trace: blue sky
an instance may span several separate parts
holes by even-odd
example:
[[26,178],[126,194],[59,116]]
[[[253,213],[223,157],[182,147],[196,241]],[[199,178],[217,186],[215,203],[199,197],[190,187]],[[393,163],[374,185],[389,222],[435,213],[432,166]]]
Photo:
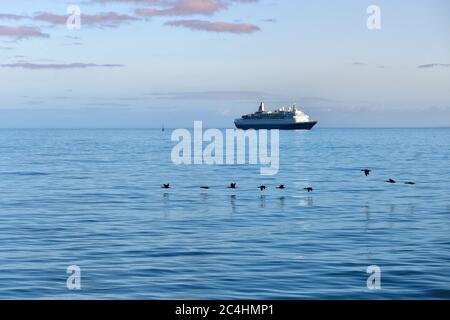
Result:
[[[59,1],[13,0],[0,3],[0,87],[2,98],[0,105],[0,127],[159,127],[163,123],[168,127],[191,126],[194,120],[203,120],[206,126],[230,127],[234,118],[256,109],[260,100],[271,108],[296,102],[324,127],[450,126],[450,2],[445,0],[391,1],[378,1],[220,0],[105,0]],[[68,15],[66,11],[69,4],[79,5],[81,12],[81,30],[69,30],[64,23]],[[369,30],[366,25],[368,6],[374,4],[381,8],[381,30]]]

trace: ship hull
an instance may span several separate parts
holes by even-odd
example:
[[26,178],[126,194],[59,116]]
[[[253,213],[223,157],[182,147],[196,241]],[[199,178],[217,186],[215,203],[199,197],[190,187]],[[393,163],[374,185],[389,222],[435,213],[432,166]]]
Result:
[[235,121],[235,124],[238,129],[248,130],[251,129],[260,130],[258,129],[263,129],[294,130],[311,130],[317,123],[317,121],[304,122],[288,123],[269,123],[267,122],[263,123],[251,122],[239,121]]

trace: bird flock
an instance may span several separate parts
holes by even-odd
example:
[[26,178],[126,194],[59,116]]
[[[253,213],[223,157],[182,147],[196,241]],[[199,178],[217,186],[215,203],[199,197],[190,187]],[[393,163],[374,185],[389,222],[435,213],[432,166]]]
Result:
[[[372,171],[373,170],[367,169],[362,169],[361,172],[363,172],[366,177],[369,176]],[[227,188],[230,189],[237,189],[237,183],[233,182],[229,184]],[[261,192],[266,190],[268,187],[264,185],[262,185],[257,187]],[[169,189],[171,188],[170,183],[166,183],[168,184],[163,184],[161,188],[165,189]],[[394,184],[398,182],[391,178],[390,178],[384,182]],[[306,187],[303,189],[309,193],[314,191],[315,190],[311,187]],[[415,182],[411,181],[407,181],[403,183],[409,185],[415,185]],[[286,189],[286,186],[283,184],[280,185],[275,188],[280,189]],[[208,186],[201,186],[200,188],[206,190],[211,188]]]

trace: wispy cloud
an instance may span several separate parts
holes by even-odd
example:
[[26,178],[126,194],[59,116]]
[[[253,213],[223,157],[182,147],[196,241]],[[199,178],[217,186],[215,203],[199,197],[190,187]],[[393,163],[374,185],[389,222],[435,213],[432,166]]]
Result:
[[65,38],[72,40],[80,40],[81,38],[77,36],[66,36]]
[[[91,14],[83,14],[81,17],[81,23],[88,26],[107,27],[116,27],[121,24],[133,21],[139,20],[138,18],[125,14],[119,14],[115,12],[105,12],[107,13]],[[67,21],[68,17],[67,15],[59,15],[46,12],[38,13],[32,18],[37,21],[46,22],[55,25],[65,25]]]
[[247,100],[256,101],[267,98],[271,98],[275,97],[271,94],[262,92],[254,91],[201,91],[199,92],[176,92],[156,93],[152,93],[151,96],[162,100],[194,100],[198,101],[205,100],[242,100],[249,101]]
[[212,32],[226,33],[243,34],[247,34],[259,31],[261,29],[257,26],[252,24],[244,23],[215,22],[206,21],[202,20],[177,20],[175,21],[169,21],[164,24],[168,26],[183,27],[193,30],[196,30]]
[[448,68],[450,67],[450,64],[434,63],[430,64],[426,64],[417,66],[417,68]]
[[84,43],[75,41],[73,42],[67,43],[64,45],[69,46],[80,46]]
[[28,18],[27,16],[14,14],[0,13],[0,20],[19,20]]
[[1,64],[0,66],[6,68],[19,68],[32,70],[55,69],[53,70],[70,69],[82,69],[99,67],[104,68],[111,68],[124,67],[124,65],[118,64],[107,64],[85,63],[78,63],[58,64],[54,63],[50,64],[42,64],[22,62],[21,63]]
[[49,34],[43,33],[40,29],[35,27],[21,26],[17,27],[11,26],[0,26],[0,37],[11,37],[16,39],[39,38],[49,38]]

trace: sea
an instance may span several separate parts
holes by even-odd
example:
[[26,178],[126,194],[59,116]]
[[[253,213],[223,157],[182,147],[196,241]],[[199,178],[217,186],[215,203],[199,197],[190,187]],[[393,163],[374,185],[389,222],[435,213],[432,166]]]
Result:
[[[0,299],[450,299],[450,128],[392,129],[336,129],[316,128],[311,131],[280,131],[279,170],[276,175],[262,176],[259,165],[177,165],[172,162],[171,151],[176,143],[171,140],[172,129],[148,129],[0,129]],[[361,170],[366,168],[372,170],[367,178]],[[232,182],[238,183],[236,189],[226,188]],[[170,183],[170,189],[161,189],[162,183]],[[268,188],[264,191],[257,189],[261,184]],[[276,189],[282,183],[286,189]],[[397,183],[386,183],[393,178]],[[315,189],[308,193],[306,187]]]

